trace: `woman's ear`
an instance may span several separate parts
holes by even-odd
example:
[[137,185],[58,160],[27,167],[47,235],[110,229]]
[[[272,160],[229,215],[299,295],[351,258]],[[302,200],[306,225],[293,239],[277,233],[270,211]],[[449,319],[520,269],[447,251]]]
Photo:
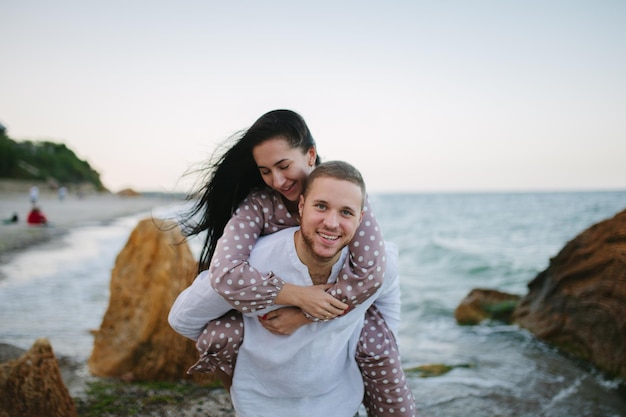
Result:
[[317,154],[316,149],[313,145],[310,149],[309,147],[308,155],[309,159],[308,161],[308,165],[311,167],[313,167],[315,166],[315,162],[317,158]]

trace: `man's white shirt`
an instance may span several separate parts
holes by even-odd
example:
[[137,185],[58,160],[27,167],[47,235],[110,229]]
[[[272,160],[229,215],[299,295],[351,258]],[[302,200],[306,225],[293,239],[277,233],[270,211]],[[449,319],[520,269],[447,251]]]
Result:
[[[386,243],[387,268],[383,285],[376,294],[341,317],[325,322],[316,322],[303,326],[289,336],[273,335],[258,322],[257,317],[282,306],[276,305],[254,313],[244,314],[244,340],[238,354],[231,393],[234,406],[239,417],[330,417],[353,417],[363,399],[363,381],[355,359],[355,354],[366,311],[374,302],[391,330],[396,335],[400,319],[400,293],[397,266],[397,249],[394,244]],[[169,320],[171,327],[183,335],[196,341],[207,322],[226,313],[232,307],[212,288],[206,271],[199,275],[191,286],[180,294],[170,311]],[[259,239],[253,249],[249,261],[250,265],[264,273],[271,271],[286,282],[298,285],[312,285],[307,267],[300,261],[295,250],[294,235],[297,228],[289,228]],[[334,266],[328,282],[334,283],[348,253],[345,247],[340,259]]]

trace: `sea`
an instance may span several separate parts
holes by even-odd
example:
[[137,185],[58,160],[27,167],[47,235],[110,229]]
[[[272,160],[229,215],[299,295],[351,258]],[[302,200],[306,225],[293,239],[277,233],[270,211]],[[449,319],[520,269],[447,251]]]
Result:
[[[420,416],[558,417],[575,416],[601,417],[626,416],[626,381],[608,377],[589,364],[569,357],[516,326],[493,322],[472,326],[459,326],[454,319],[454,310],[473,288],[488,288],[521,295],[527,294],[527,284],[544,269],[565,244],[587,228],[626,209],[626,191],[599,191],[595,192],[559,192],[371,194],[370,203],[387,239],[398,245],[402,294],[402,323],[398,341],[410,386],[416,398]],[[182,202],[108,222],[85,225],[61,237],[14,254],[0,263],[0,342],[28,349],[38,337],[48,337],[56,354],[86,361],[91,353],[93,338],[89,330],[98,328],[108,305],[110,276],[115,260],[138,221],[146,217],[174,218],[186,208]],[[450,371],[439,376],[427,377],[412,371],[416,366],[442,364],[451,367]],[[199,252],[199,242],[192,240],[190,245],[194,254]]]

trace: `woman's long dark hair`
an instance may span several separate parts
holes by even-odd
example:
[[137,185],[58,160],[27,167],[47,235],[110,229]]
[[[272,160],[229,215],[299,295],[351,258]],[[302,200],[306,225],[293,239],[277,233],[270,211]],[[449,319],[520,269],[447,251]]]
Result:
[[[298,114],[289,110],[274,110],[263,115],[247,130],[234,135],[224,146],[231,145],[224,151],[223,147],[217,150],[212,159],[204,169],[204,182],[186,198],[195,202],[190,211],[182,216],[180,223],[185,237],[191,237],[207,231],[199,258],[198,271],[202,271],[208,268],[216,247],[218,240],[222,235],[225,226],[243,199],[253,190],[265,186],[252,154],[252,149],[267,140],[279,136],[284,137],[292,148],[298,148],[304,153],[316,144],[303,118]],[[319,155],[316,160],[316,165],[320,163]]]

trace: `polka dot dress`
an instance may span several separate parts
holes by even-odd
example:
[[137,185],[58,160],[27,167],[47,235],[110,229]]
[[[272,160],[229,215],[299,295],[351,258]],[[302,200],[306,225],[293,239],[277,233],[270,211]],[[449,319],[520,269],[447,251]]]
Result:
[[221,317],[208,323],[197,341],[196,346],[200,356],[199,360],[187,371],[190,374],[195,372],[200,373],[208,373],[215,372],[218,368],[229,375],[233,375],[234,366],[239,348],[243,340],[244,330],[243,319],[241,313],[235,310],[232,310]]
[[418,416],[414,396],[408,387],[406,378],[403,370],[396,341],[393,334],[388,328],[383,317],[375,306],[371,306],[366,312],[364,324],[357,347],[356,358],[364,380],[365,392],[363,403],[367,411],[369,417],[399,416],[406,417],[413,417]]

